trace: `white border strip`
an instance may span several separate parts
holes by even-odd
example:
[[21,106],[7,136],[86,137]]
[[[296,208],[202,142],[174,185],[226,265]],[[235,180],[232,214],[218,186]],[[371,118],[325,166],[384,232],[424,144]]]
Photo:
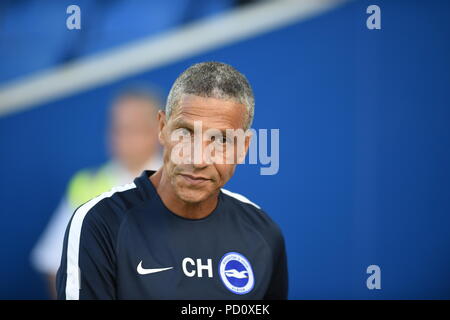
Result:
[[66,300],[79,300],[80,280],[79,257],[80,240],[83,222],[86,215],[97,203],[106,198],[110,197],[117,192],[121,192],[132,189],[136,187],[135,183],[131,183],[126,185],[115,187],[108,192],[106,192],[89,201],[76,210],[71,222],[69,231],[66,256],[67,254],[67,274],[65,291],[66,295]]
[[15,82],[0,87],[0,116],[26,109],[90,88],[112,82],[121,78],[148,71],[154,68],[221,46],[237,41],[313,16],[337,6],[346,0],[278,0],[264,2],[252,5],[194,23],[184,27],[149,38],[115,49],[70,63],[44,72],[40,72]]
[[233,192],[230,191],[226,189],[222,188],[221,187],[221,191],[225,194],[230,196],[242,202],[253,205],[254,206],[259,209],[261,209],[259,206],[254,203],[244,196],[240,194]]

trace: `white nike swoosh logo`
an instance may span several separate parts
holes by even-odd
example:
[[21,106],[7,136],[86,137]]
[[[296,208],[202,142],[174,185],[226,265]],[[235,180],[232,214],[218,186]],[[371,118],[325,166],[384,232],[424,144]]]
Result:
[[173,268],[174,267],[160,268],[148,269],[144,269],[142,266],[142,260],[137,267],[137,272],[142,275],[150,274],[159,272],[168,270]]

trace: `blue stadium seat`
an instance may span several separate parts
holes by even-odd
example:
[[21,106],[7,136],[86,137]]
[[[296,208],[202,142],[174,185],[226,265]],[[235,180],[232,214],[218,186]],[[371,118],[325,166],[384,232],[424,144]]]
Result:
[[[3,8],[3,13],[0,17],[0,82],[6,82],[36,71],[48,68],[65,61],[66,57],[66,53],[72,44],[76,43],[80,34],[75,31],[71,31],[66,28],[66,18],[67,20],[66,8],[73,1],[63,0],[59,1],[45,0],[23,0],[10,2],[8,6]],[[89,6],[89,1],[85,0],[81,0],[76,2],[85,7]]]
[[10,81],[34,72],[48,68],[80,57],[116,47],[125,43],[158,33],[191,21],[225,10],[233,5],[234,0],[219,0],[215,1],[203,0],[154,0],[150,1],[140,0],[77,0],[76,4],[81,7],[81,30],[68,30],[66,26],[67,13],[66,8],[74,2],[70,0],[19,0],[15,1],[5,0],[0,6],[0,83]]

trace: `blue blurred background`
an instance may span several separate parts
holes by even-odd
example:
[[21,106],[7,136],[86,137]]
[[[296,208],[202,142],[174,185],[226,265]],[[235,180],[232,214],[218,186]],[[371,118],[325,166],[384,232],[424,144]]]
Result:
[[[109,101],[119,89],[130,82],[145,81],[155,84],[167,93],[176,77],[192,63],[213,60],[230,63],[247,76],[255,91],[256,103],[254,128],[280,128],[280,171],[274,176],[262,176],[258,165],[242,164],[226,188],[243,194],[266,210],[284,231],[288,253],[291,299],[450,299],[450,293],[450,56],[450,1],[348,1],[310,17],[217,47],[33,106],[0,116],[0,299],[46,299],[47,295],[45,279],[30,264],[30,252],[45,227],[65,190],[68,179],[79,169],[99,165],[107,159],[104,135]],[[156,1],[46,1],[21,0],[0,2],[0,88],[40,71],[107,51],[165,31],[181,29],[189,23],[264,4],[258,1],[192,1],[186,0]],[[78,4],[82,11],[82,30],[76,31],[65,28],[66,6]],[[367,267],[373,264],[381,267],[381,290],[370,290],[366,287]],[[366,9],[371,3],[381,7],[381,30],[368,30]]]

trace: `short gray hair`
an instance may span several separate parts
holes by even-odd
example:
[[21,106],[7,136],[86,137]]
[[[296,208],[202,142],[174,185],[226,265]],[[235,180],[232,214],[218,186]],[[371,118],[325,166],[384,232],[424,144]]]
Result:
[[246,106],[247,112],[246,120],[244,125],[245,129],[250,128],[254,115],[254,97],[252,89],[246,77],[230,65],[218,62],[204,62],[193,65],[184,71],[175,81],[170,91],[168,96],[165,110],[167,119],[169,118],[171,114],[177,107],[183,94],[190,94],[202,97],[209,97],[227,100],[233,100]]

